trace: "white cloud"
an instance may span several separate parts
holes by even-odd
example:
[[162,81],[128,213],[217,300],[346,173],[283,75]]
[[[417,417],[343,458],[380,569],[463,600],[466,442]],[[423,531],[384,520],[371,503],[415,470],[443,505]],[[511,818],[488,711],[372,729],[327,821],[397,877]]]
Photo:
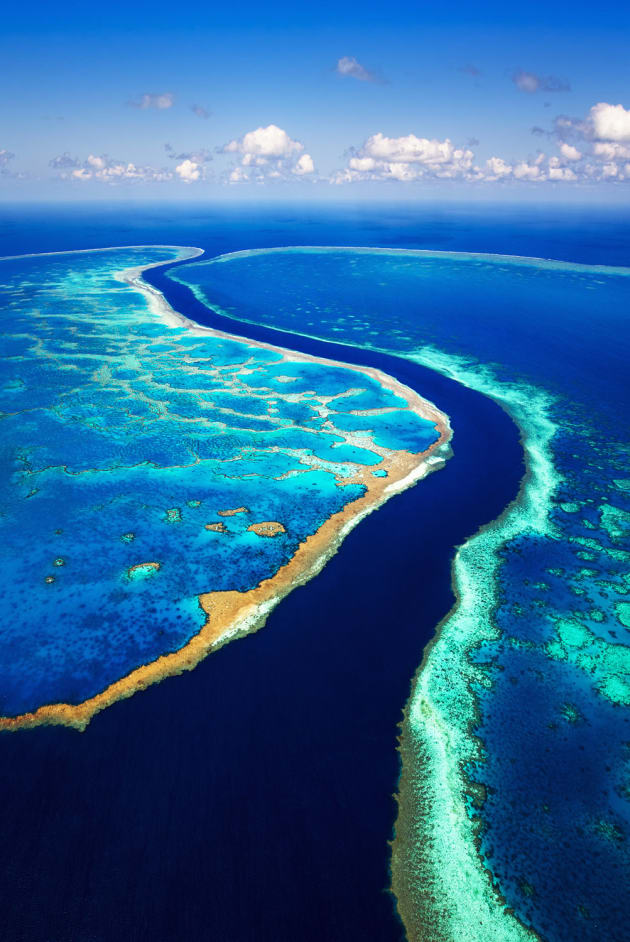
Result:
[[[550,160],[549,179],[582,180],[594,183],[600,181],[622,181],[630,179],[623,162],[630,159],[630,111],[620,104],[615,105],[600,101],[590,109],[585,120],[562,115],[555,119],[552,135],[559,141],[559,150],[566,165],[561,168],[557,158]],[[570,170],[566,166],[567,160],[574,165]]]
[[201,170],[199,164],[189,159],[186,159],[181,163],[175,166],[175,172],[184,183],[190,183],[199,181],[201,174]]
[[553,156],[549,158],[548,165],[548,179],[552,181],[574,181],[578,179],[576,173],[572,169],[562,165],[560,158]]
[[513,175],[515,179],[520,180],[538,181],[541,182],[545,180],[545,176],[540,163],[535,162],[531,164],[526,161],[521,161],[514,166],[513,171]]
[[148,166],[139,166],[132,162],[126,162],[113,159],[105,155],[98,155],[90,154],[83,162],[66,153],[52,159],[48,164],[59,171],[59,178],[68,180],[89,181],[97,181],[113,184],[136,182],[144,183],[151,182],[161,182],[173,180],[173,173],[167,169]]
[[420,138],[412,134],[397,138],[389,138],[378,132],[367,140],[364,146],[364,151],[370,156],[377,159],[430,164],[442,164],[451,160],[454,150],[450,139],[443,140]]
[[474,155],[471,150],[454,146],[450,139],[441,140],[422,138],[412,134],[395,138],[388,137],[379,132],[369,137],[364,143],[349,159],[347,168],[333,176],[332,182],[341,183],[359,179],[389,179],[409,181],[429,176],[447,179],[470,175]]
[[594,137],[600,140],[621,142],[630,141],[630,110],[625,109],[621,104],[615,105],[601,102],[590,108],[589,119],[593,129]]
[[304,153],[298,160],[292,172],[297,175],[305,175],[314,173],[315,168],[312,158],[308,153]]
[[349,161],[349,168],[361,173],[365,173],[373,171],[377,169],[378,165],[376,161],[373,157],[352,157]]
[[230,141],[223,149],[227,152],[239,152],[251,158],[261,157],[265,158],[274,157],[285,157],[303,150],[303,144],[290,138],[286,131],[271,123],[266,127],[260,127],[245,134],[242,138]]
[[241,167],[237,167],[229,173],[229,182],[233,184],[240,183],[244,183],[249,182],[249,177],[247,173]]
[[[601,182],[627,182],[630,178],[625,163],[630,160],[630,110],[619,104],[600,102],[590,108],[585,119],[561,115],[555,118],[552,131],[547,133],[550,138],[555,139],[561,157],[550,158],[546,177],[553,181],[596,183]],[[547,134],[544,130],[540,129],[542,134]]]
[[598,162],[588,162],[582,150],[564,141],[559,144],[560,156],[548,156],[542,152],[526,159],[509,160],[499,155],[493,155],[481,166],[477,165],[472,150],[455,146],[449,138],[443,140],[423,138],[412,134],[395,138],[376,133],[368,138],[361,147],[351,149],[346,167],[330,176],[330,183],[341,184],[370,180],[387,180],[405,183],[422,181],[431,182],[447,179],[478,183],[527,184],[592,182],[604,179],[630,179],[630,175],[621,165],[620,160],[630,161],[630,147],[614,142],[595,142],[594,150],[601,150]]
[[596,141],[593,145],[593,153],[596,157],[607,160],[630,159],[630,145],[625,145],[620,143],[607,141]]
[[373,72],[367,69],[353,56],[345,56],[338,59],[335,69],[338,74],[345,77],[352,77],[362,81],[372,82],[373,81],[378,81],[378,76]]
[[487,179],[492,180],[497,180],[512,175],[513,167],[505,162],[502,158],[494,156],[485,161],[488,171]]
[[154,108],[158,110],[164,110],[169,109],[173,106],[175,98],[174,94],[170,92],[164,92],[159,94],[145,93],[140,96],[138,100],[128,102],[128,106],[144,110]]
[[291,175],[303,176],[313,174],[315,169],[311,156],[303,152],[305,147],[301,142],[291,138],[286,131],[273,124],[247,132],[242,138],[235,139],[224,145],[221,152],[241,155],[240,167],[233,169],[229,176],[229,182],[235,183],[246,182],[262,182],[269,180],[289,179]]
[[573,161],[580,160],[583,156],[582,152],[575,147],[565,142],[560,144],[560,151],[563,157],[568,160]]

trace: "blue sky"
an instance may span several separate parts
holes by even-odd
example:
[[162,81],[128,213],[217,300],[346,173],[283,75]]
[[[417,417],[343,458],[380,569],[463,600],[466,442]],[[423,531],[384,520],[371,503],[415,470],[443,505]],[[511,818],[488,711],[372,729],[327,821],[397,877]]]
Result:
[[250,199],[287,194],[309,198],[420,198],[428,195],[613,201],[627,200],[630,189],[630,68],[627,46],[630,13],[618,3],[560,5],[450,2],[435,4],[349,2],[332,7],[290,3],[190,4],[154,3],[142,10],[114,2],[103,8],[68,2],[57,8],[34,2],[3,14],[2,60],[6,87],[0,103],[0,193],[3,199],[200,198]]

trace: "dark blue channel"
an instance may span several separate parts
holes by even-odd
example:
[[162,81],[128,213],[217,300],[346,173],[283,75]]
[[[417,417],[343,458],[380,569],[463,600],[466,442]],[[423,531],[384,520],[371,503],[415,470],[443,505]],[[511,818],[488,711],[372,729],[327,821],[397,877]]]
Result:
[[395,941],[403,936],[388,889],[388,845],[395,818],[394,794],[399,771],[396,730],[423,648],[452,603],[450,564],[455,548],[483,524],[497,517],[517,492],[524,468],[517,427],[494,402],[433,372],[396,357],[291,335],[215,316],[160,270],[146,275],[174,307],[195,320],[309,353],[381,368],[429,398],[450,415],[455,432],[454,455],[445,468],[394,499],[359,524],[321,574],[282,602],[259,633],[228,645],[189,673],[166,681],[99,714],[83,735],[58,727],[5,735],[0,740],[0,846],[4,859],[0,898],[0,935],[11,942],[130,942],[197,938],[223,942]]

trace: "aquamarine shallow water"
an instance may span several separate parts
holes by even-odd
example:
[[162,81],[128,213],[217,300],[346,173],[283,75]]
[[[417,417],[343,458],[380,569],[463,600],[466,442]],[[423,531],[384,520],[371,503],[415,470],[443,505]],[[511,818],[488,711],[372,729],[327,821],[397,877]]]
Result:
[[[184,253],[172,248],[150,247],[0,260],[2,307],[0,514],[1,541],[0,714],[13,716],[52,702],[79,703],[140,666],[185,645],[206,620],[197,598],[201,593],[230,589],[246,591],[277,572],[304,540],[332,515],[363,494],[366,488],[345,479],[383,460],[369,446],[421,452],[438,437],[433,424],[407,411],[405,402],[364,374],[301,359],[287,361],[276,351],[167,324],[149,309],[145,295],[114,278],[115,272],[177,258]],[[271,538],[247,529],[260,521],[280,521],[285,531]],[[220,511],[242,507],[246,511],[225,518]],[[345,430],[359,428],[360,442]],[[222,522],[223,532],[206,528]]]
[[[435,930],[451,938],[522,938],[518,923],[497,904],[487,872],[468,875],[463,863],[475,826],[482,860],[495,885],[520,922],[549,940],[626,939],[630,910],[625,887],[630,876],[630,647],[630,439],[628,382],[630,279],[628,271],[507,258],[406,252],[295,249],[241,254],[179,269],[174,277],[207,303],[239,319],[401,354],[425,363],[499,399],[518,421],[528,450],[530,475],[520,510],[485,533],[462,560],[459,589],[469,601],[468,622],[452,617],[413,691],[408,714],[408,736],[427,747],[426,704],[450,727],[451,745],[432,779],[425,768],[408,768],[402,800],[415,806],[419,833],[435,838],[432,865],[418,864],[409,840],[404,849],[408,871],[417,873],[418,899],[429,885],[440,901],[441,915],[434,910]],[[461,820],[448,833],[437,820],[439,789],[450,792]],[[491,474],[492,455],[479,454]],[[458,762],[464,762],[465,778],[458,778]]]

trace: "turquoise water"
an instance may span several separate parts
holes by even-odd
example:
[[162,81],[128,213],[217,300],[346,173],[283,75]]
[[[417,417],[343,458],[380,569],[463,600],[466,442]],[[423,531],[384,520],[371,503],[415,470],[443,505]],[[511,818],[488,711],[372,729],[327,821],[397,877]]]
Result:
[[[115,272],[187,256],[182,249],[153,247],[1,259],[2,318],[0,512],[1,541],[0,714],[13,716],[52,702],[81,703],[137,667],[185,645],[206,620],[197,598],[201,593],[231,589],[244,592],[275,573],[325,520],[364,493],[365,487],[345,479],[384,460],[373,448],[421,452],[438,437],[433,424],[408,411],[404,402],[365,374],[298,358],[288,361],[281,352],[164,323],[148,306],[146,295],[114,278]],[[286,530],[269,539],[247,528],[260,521],[279,521]],[[244,512],[224,517],[219,512],[242,507]],[[207,529],[221,522],[223,531]]]
[[[403,730],[402,815],[393,857],[394,885],[410,936],[485,940],[528,938],[527,926],[548,940],[624,939],[630,913],[624,889],[630,877],[630,551],[630,438],[627,367],[630,356],[630,271],[504,257],[362,250],[291,249],[242,253],[179,268],[172,276],[207,304],[238,319],[402,355],[440,371],[499,400],[521,427],[529,471],[518,504],[458,552],[454,569],[460,604],[447,619],[414,684]],[[491,476],[493,455],[478,454]]]

